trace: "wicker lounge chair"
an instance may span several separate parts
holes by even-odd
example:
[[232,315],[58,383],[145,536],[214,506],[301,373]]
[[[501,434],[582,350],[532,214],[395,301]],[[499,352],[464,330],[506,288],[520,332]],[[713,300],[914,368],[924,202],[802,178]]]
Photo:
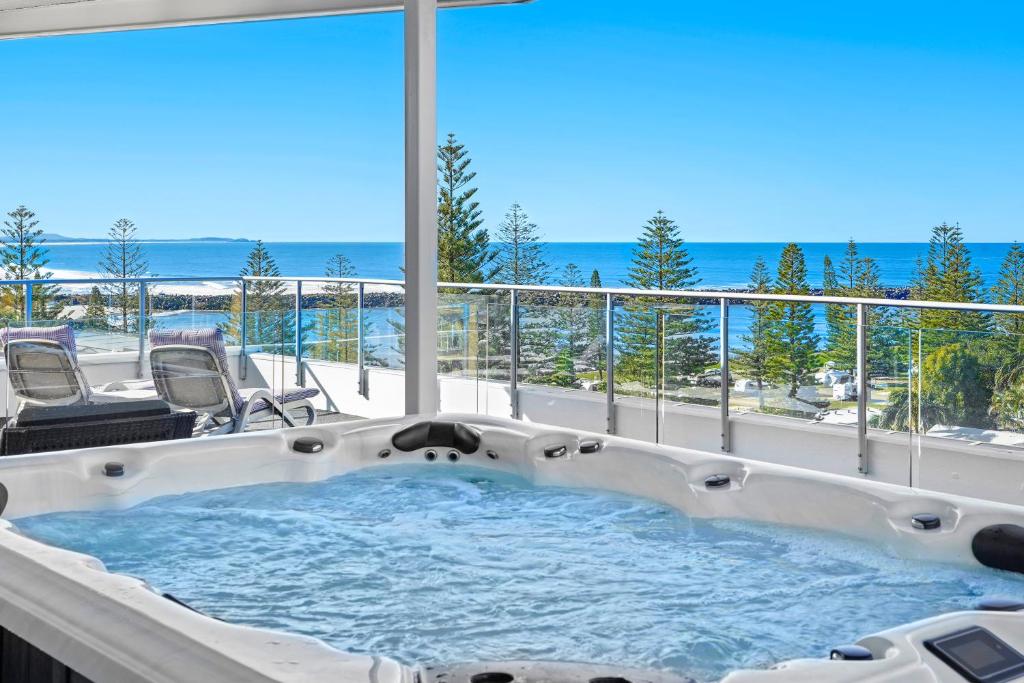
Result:
[[196,429],[201,434],[241,433],[257,420],[278,416],[289,426],[298,426],[293,412],[305,412],[305,425],[314,424],[317,414],[308,399],[320,394],[316,388],[293,388],[275,393],[265,389],[239,389],[228,370],[227,356],[221,330],[214,328],[184,330],[152,330],[149,335],[151,346],[150,359],[154,383],[159,396],[173,406],[181,409],[194,410],[200,414]]

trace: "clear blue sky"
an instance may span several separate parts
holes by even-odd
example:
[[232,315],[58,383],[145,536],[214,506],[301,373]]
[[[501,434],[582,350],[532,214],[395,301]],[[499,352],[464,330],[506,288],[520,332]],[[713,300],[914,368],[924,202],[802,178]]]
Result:
[[[538,0],[532,5],[443,11],[439,21],[440,134],[453,130],[472,152],[486,224],[493,229],[510,203],[518,200],[551,240],[628,241],[653,212],[661,208],[681,224],[689,240],[920,241],[937,221],[960,221],[970,241],[1008,241],[1024,237],[1024,6],[1019,2],[680,2],[676,0]],[[121,215],[135,219],[144,237],[230,236],[279,240],[400,241],[402,232],[402,16],[394,14],[0,42],[0,204],[5,211],[22,202],[36,210],[48,230],[72,235],[97,236]]]

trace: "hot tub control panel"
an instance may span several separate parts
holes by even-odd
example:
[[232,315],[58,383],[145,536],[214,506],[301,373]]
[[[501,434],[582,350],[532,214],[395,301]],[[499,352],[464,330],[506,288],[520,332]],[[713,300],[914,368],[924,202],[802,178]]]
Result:
[[972,683],[1000,683],[1017,679],[1024,676],[1024,657],[1012,647],[986,629],[979,626],[974,626],[924,641],[925,647],[966,679]]

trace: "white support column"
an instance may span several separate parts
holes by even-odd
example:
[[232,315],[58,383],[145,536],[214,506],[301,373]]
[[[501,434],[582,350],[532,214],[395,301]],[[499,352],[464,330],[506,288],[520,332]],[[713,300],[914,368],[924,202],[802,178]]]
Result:
[[436,155],[437,133],[436,110],[436,18],[437,0],[405,0],[405,331],[406,335],[405,382],[405,405],[407,414],[436,413],[438,405],[437,365],[437,244]]

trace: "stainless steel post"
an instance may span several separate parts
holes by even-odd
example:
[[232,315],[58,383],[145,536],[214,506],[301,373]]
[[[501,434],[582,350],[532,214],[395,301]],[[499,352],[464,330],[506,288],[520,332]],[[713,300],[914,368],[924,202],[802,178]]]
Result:
[[240,290],[240,322],[239,341],[240,345],[239,368],[239,376],[240,380],[245,381],[247,374],[247,324],[248,318],[247,303],[247,281],[242,278]]
[[24,301],[24,314],[25,326],[31,326],[32,322],[33,296],[33,288],[32,284],[25,284],[24,287],[25,294]]
[[295,296],[294,333],[295,337],[294,342],[294,353],[296,368],[296,384],[301,387],[304,386],[304,382],[302,324],[302,281],[297,279]]
[[614,297],[609,292],[606,296],[605,337],[606,349],[605,353],[606,357],[606,415],[607,433],[616,434],[615,391],[614,366],[615,347],[614,334]]
[[145,282],[139,282],[138,305],[138,319],[137,323],[138,331],[138,366],[137,377],[141,379],[144,375],[145,359],[146,323],[146,309],[147,287]]
[[731,436],[729,402],[730,379],[729,364],[729,300],[723,297],[720,301],[720,363],[721,379],[720,402],[721,437],[721,448],[723,452],[731,452]]
[[359,283],[357,291],[357,364],[358,379],[357,386],[358,394],[365,398],[367,394],[365,371],[364,344],[364,322],[363,318],[364,298],[364,283]]
[[509,380],[511,411],[511,418],[520,419],[518,387],[519,343],[519,299],[517,290],[513,289],[510,292],[510,376]]
[[856,354],[857,376],[857,422],[858,444],[858,471],[862,474],[869,474],[869,447],[867,430],[868,422],[867,408],[868,402],[868,389],[866,309],[864,304],[856,304],[856,341],[857,349]]
[[658,310],[655,314],[655,321],[656,321],[653,359],[654,363],[654,443],[660,443],[660,439],[662,384],[662,357],[663,343],[662,336],[664,333],[664,317],[662,311]]

